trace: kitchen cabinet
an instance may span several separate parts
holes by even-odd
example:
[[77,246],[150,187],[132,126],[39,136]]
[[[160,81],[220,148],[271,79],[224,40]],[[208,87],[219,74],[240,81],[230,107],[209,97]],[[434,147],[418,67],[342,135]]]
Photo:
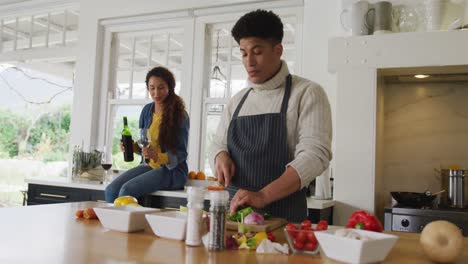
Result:
[[[58,203],[88,201],[105,201],[104,192],[105,186],[101,184],[87,184],[71,182],[65,179],[60,179],[55,181],[37,180],[25,180],[28,184],[28,205],[32,205]],[[146,207],[161,208],[174,208],[178,209],[181,206],[186,206],[187,202],[187,194],[183,189],[176,191],[160,191],[149,194],[139,198],[140,204]],[[329,224],[333,223],[333,213],[334,201],[328,200],[315,200],[308,197],[308,219],[315,223],[321,220],[326,220]],[[209,205],[208,195],[205,195],[204,210],[209,211]]]
[[33,184],[28,184],[28,205],[46,204],[57,203],[75,202],[84,201],[104,201],[104,191],[100,190],[95,190],[78,188],[74,188],[57,186],[53,186]]

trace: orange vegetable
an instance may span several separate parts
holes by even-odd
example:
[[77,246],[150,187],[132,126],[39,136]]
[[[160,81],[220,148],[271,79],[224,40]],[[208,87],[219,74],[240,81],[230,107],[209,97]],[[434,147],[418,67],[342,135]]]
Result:
[[204,172],[199,171],[196,176],[196,179],[199,180],[205,180],[206,178],[206,176]]
[[197,179],[197,173],[194,171],[190,171],[188,175],[188,178],[191,179]]
[[92,209],[94,208],[89,208],[85,210],[84,209],[83,217],[86,219],[98,219],[96,214],[94,210]]
[[208,190],[217,191],[219,191],[224,190],[224,186],[211,185],[207,187]]

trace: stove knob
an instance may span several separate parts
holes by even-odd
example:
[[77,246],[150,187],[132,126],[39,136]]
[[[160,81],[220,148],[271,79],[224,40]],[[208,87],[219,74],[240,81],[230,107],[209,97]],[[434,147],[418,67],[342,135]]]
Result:
[[404,227],[408,227],[410,223],[409,220],[405,219],[404,218],[401,222],[401,225]]

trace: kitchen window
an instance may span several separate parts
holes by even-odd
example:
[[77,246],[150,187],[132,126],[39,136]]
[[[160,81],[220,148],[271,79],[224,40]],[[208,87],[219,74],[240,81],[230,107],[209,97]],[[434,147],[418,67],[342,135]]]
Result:
[[137,141],[139,116],[144,105],[152,101],[149,97],[145,82],[147,72],[152,68],[158,66],[165,66],[175,75],[176,83],[175,92],[183,97],[189,110],[189,101],[184,92],[189,89],[191,75],[186,72],[190,70],[186,65],[191,63],[191,57],[187,50],[191,43],[189,27],[190,21],[176,21],[172,23],[155,23],[146,28],[137,22],[118,29],[109,26],[108,31],[109,51],[108,55],[109,60],[107,88],[102,96],[105,100],[102,105],[106,105],[104,120],[105,126],[104,140],[107,151],[113,151],[113,168],[120,169],[127,169],[136,166],[140,161],[140,156],[136,155],[134,162],[124,162],[119,145],[123,123],[123,116],[127,116],[133,139]]

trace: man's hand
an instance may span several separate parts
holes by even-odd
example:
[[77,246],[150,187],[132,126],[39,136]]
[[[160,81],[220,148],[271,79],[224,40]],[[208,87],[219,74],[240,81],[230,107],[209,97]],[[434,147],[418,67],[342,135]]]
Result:
[[154,161],[155,162],[157,162],[158,158],[157,153],[156,151],[152,149],[147,147],[142,149],[142,154],[145,159],[150,159]]
[[231,180],[234,175],[235,171],[235,165],[234,163],[227,152],[223,151],[218,154],[215,159],[215,175],[217,178],[219,183],[224,186],[226,187],[230,184]]
[[230,210],[231,214],[236,212],[239,207],[242,206],[250,206],[256,208],[262,208],[268,204],[268,200],[265,194],[261,191],[257,192],[253,192],[241,189],[239,189],[236,193],[231,201],[230,206]]

